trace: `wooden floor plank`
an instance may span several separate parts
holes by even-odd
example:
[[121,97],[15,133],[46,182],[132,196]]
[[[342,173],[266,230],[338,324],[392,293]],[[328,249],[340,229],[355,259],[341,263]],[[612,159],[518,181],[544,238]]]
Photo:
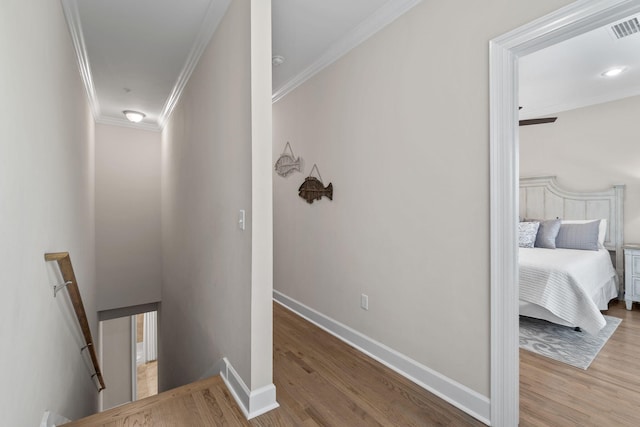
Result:
[[587,370],[579,369],[524,350],[520,350],[520,412],[521,416],[520,425],[524,427],[535,426],[636,426],[640,425],[640,343],[640,311],[637,306],[631,311],[626,311],[624,303],[613,302],[605,314],[624,319],[620,325]]

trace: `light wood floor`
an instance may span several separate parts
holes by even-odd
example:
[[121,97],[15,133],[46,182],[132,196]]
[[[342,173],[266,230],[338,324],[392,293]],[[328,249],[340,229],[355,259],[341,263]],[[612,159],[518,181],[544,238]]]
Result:
[[[274,308],[274,377],[280,408],[247,422],[219,377],[204,380],[86,418],[67,426],[157,426],[320,426],[478,426],[482,424],[309,323],[276,304]],[[607,313],[624,320],[587,371],[581,370],[526,351],[520,351],[521,426],[599,426],[640,426],[640,310],[637,306],[630,312],[624,309],[624,304],[613,304]]]
[[274,379],[280,408],[247,422],[220,378],[215,377],[175,389],[68,424],[69,427],[100,426],[110,427],[145,426],[163,427],[168,426],[298,426],[302,427],[323,426],[481,426],[481,423],[311,324],[274,303]]
[[156,395],[158,391],[157,370],[157,360],[143,364],[137,365],[137,381],[136,386],[137,390],[137,400],[139,400],[151,396]]
[[596,426],[600,427],[617,426],[640,426],[640,308],[636,305],[632,311],[626,311],[624,303],[610,303],[610,308],[605,314],[623,319],[621,324],[590,366],[586,371],[540,356],[524,350],[520,350],[520,426]]

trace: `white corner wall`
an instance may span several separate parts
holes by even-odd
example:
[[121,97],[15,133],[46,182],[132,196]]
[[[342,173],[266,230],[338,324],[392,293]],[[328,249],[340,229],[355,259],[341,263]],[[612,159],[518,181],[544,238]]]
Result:
[[[408,359],[409,366],[422,366],[418,373],[438,380],[427,384],[481,419],[489,419],[490,372],[489,147],[489,40],[569,3],[565,1],[513,2],[494,0],[482,2],[423,2],[332,65],[274,104],[274,163],[289,140],[296,155],[304,157],[305,171],[283,178],[274,173],[274,288],[281,294],[318,313],[340,327],[345,326],[366,339]],[[334,183],[334,201],[323,199],[308,205],[296,192],[315,162],[326,184]],[[360,309],[360,294],[369,296],[369,311]],[[442,380],[461,393],[449,393],[437,383]],[[474,401],[481,410],[470,409]],[[459,31],[450,31],[452,22]]]
[[96,124],[96,274],[98,297],[98,311],[156,302],[161,299],[161,277],[160,172],[161,134],[157,132],[100,124]]
[[[271,166],[270,75],[256,76],[255,71],[267,73],[270,62],[270,2],[262,0],[232,0],[226,13],[204,53],[162,134],[162,241],[163,255],[162,300],[159,316],[160,389],[164,390],[195,380],[224,364],[248,415],[255,413],[252,401],[256,390],[272,392],[272,293]],[[246,231],[238,229],[239,210],[246,211]]]
[[557,114],[558,120],[553,124],[520,127],[520,175],[524,177],[547,175],[556,175],[561,186],[577,191],[591,191],[608,188],[616,184],[626,184],[626,191],[624,215],[624,243],[640,243],[640,199],[634,196],[640,192],[640,146],[638,142],[640,123],[637,118],[637,114],[640,109],[640,95],[620,100],[564,112]]
[[2,96],[0,116],[0,242],[0,277],[3,293],[0,303],[0,411],[3,426],[37,426],[46,410],[74,419],[93,413],[97,408],[98,392],[90,378],[91,373],[81,358],[82,337],[72,312],[66,290],[53,297],[52,287],[60,278],[57,263],[44,263],[44,252],[69,251],[93,336],[97,339],[94,241],[94,127],[60,2],[45,0],[29,1],[4,1],[0,3],[0,51],[3,55],[0,70],[0,92]]

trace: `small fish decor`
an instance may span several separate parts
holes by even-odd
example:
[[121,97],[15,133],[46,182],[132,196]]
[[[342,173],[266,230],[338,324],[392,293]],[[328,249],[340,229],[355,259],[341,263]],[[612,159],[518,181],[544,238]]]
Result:
[[[325,188],[317,166],[314,164],[310,174],[301,185],[299,189],[299,196],[311,204],[316,200],[320,200],[323,196],[331,200],[333,199],[333,187],[331,183]],[[314,169],[317,173],[319,178],[312,176]]]
[[[295,171],[302,172],[303,160],[299,157],[295,158],[289,142],[287,142],[284,151],[278,159],[275,164],[275,170],[277,174],[283,177],[286,177]],[[289,153],[286,152],[288,148]]]

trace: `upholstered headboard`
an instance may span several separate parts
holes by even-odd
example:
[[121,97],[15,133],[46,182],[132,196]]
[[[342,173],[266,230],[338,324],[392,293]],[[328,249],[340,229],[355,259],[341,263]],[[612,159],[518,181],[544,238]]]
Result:
[[615,252],[615,264],[620,280],[623,278],[623,247],[624,235],[623,231],[624,195],[625,185],[616,185],[604,191],[586,192],[579,192],[569,191],[558,186],[555,176],[544,176],[542,177],[520,178],[519,213],[521,218],[549,219],[556,218],[571,220],[606,219],[608,226],[605,247],[610,251]]

